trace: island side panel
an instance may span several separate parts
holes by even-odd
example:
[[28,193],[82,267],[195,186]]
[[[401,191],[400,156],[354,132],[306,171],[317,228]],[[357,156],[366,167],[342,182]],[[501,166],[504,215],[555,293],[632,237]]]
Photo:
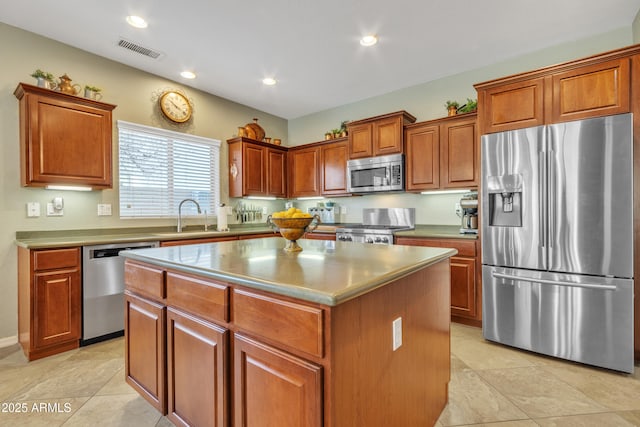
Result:
[[[416,426],[433,426],[447,403],[450,374],[450,268],[448,259],[407,276],[367,294],[333,308],[331,318],[331,354],[332,368],[328,373],[331,407],[326,417],[332,427],[361,425]],[[392,321],[402,317],[402,346],[392,351]]]

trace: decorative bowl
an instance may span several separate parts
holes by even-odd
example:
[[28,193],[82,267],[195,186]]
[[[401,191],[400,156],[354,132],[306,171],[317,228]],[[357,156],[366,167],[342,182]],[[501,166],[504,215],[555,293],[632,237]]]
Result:
[[[288,252],[297,252],[302,251],[302,247],[297,244],[297,240],[301,238],[307,232],[315,230],[320,222],[319,216],[315,215],[311,217],[301,218],[273,218],[270,214],[267,219],[267,222],[274,230],[279,231],[283,238],[287,241],[284,250]],[[315,223],[311,223],[315,220]]]

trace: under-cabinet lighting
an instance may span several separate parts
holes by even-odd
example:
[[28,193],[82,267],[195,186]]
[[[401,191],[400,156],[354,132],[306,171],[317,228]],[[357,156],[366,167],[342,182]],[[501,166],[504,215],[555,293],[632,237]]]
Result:
[[50,190],[59,190],[78,191],[92,191],[92,187],[78,186],[56,185],[48,185],[44,188]]
[[147,28],[148,25],[146,21],[142,17],[133,15],[131,15],[126,17],[126,20],[128,24],[136,28]]
[[308,197],[298,197],[297,200],[321,200],[325,199],[324,197],[320,196],[310,196]]
[[469,189],[460,189],[456,190],[443,190],[425,191],[421,192],[421,194],[426,195],[432,195],[453,194],[457,194],[466,193],[470,191]]
[[276,197],[262,196],[248,196],[245,198],[249,199],[256,200],[276,200]]

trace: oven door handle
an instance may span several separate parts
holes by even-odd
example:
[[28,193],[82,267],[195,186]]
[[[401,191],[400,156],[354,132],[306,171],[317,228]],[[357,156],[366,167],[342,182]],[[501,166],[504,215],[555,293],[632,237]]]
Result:
[[560,281],[556,281],[544,279],[530,278],[521,276],[505,274],[503,273],[493,272],[492,275],[495,278],[499,278],[511,280],[553,285],[591,289],[600,290],[614,291],[618,288],[614,285],[607,285],[584,283],[577,283]]

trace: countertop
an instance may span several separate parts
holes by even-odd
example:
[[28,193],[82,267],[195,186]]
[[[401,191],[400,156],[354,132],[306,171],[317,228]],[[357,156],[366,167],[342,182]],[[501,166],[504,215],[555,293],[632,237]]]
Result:
[[399,237],[433,238],[461,239],[468,240],[478,240],[478,234],[460,234],[460,226],[442,225],[416,225],[416,229],[404,231],[399,231],[393,234]]
[[204,231],[201,227],[186,229],[179,234],[174,227],[127,228],[111,229],[63,230],[55,231],[36,231],[16,232],[15,244],[24,248],[33,249],[60,247],[67,247],[116,243],[159,241],[178,240],[235,236],[273,232],[272,228],[262,224],[241,225],[222,232],[214,230]]
[[285,240],[281,238],[268,239],[253,239],[124,251],[119,254],[127,258],[197,275],[330,306],[337,305],[420,269],[451,257],[457,253],[456,249],[418,247],[401,245],[391,246],[347,242],[323,241],[302,239],[297,242],[304,250],[296,253],[284,252]]
[[[182,233],[177,233],[174,227],[120,228],[108,229],[67,230],[45,231],[20,231],[16,232],[15,244],[28,249],[39,249],[59,247],[68,247],[117,243],[176,240],[238,236],[274,232],[271,228],[264,223],[232,225],[230,231],[220,232],[215,230],[205,231],[200,227],[187,228]],[[459,226],[439,225],[417,225],[414,230],[397,232],[395,236],[410,237],[467,239],[474,240],[478,238],[476,234],[459,234]],[[335,233],[336,228],[350,224],[320,224],[314,233]]]

